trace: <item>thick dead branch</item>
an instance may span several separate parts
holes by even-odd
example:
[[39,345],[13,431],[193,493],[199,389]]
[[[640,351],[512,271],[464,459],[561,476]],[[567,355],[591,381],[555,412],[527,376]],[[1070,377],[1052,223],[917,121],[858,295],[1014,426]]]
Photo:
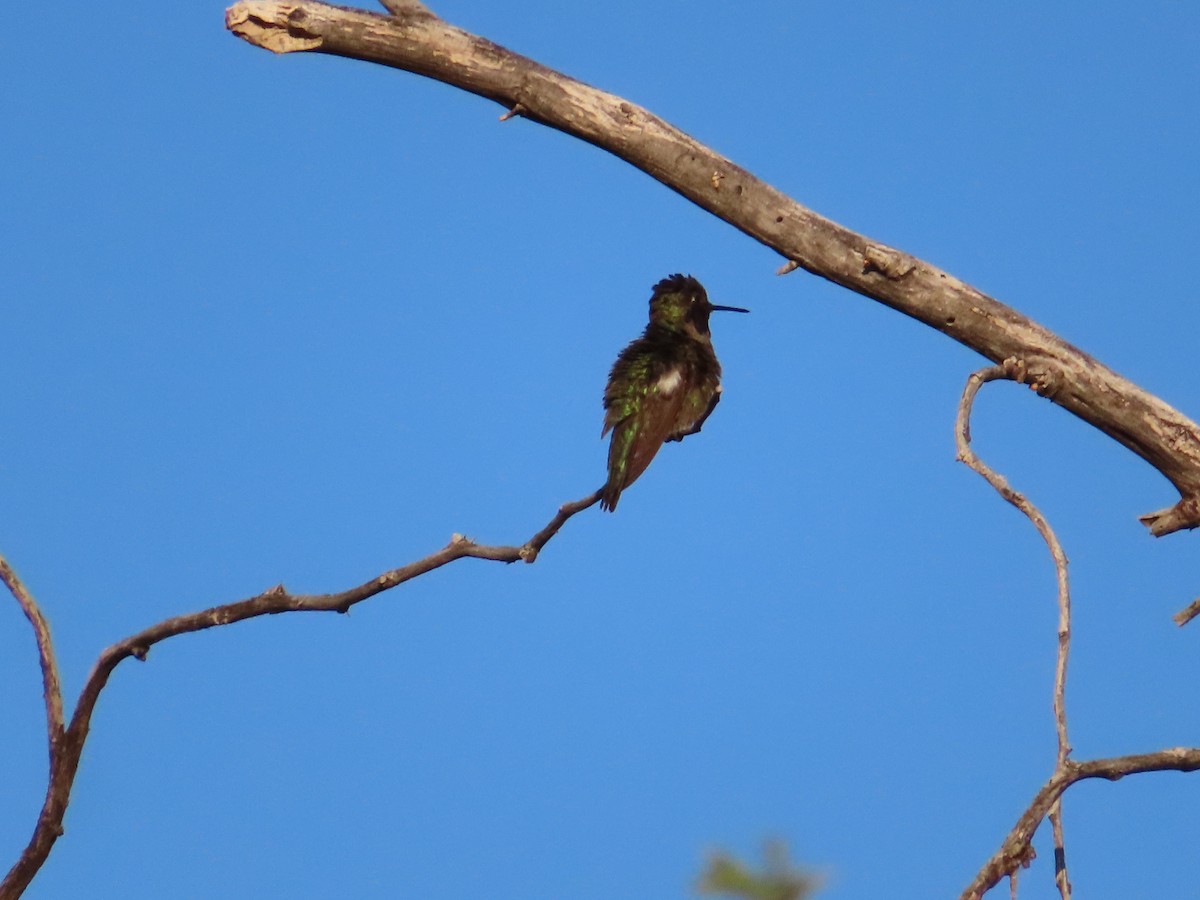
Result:
[[930,264],[851,231],[811,211],[645,109],[573,79],[454,26],[409,3],[389,0],[390,16],[303,0],[242,0],[226,10],[226,28],[251,43],[275,52],[314,51],[382,64],[439,80],[496,102],[526,118],[580,138],[618,156],[806,270],[883,303],[942,332],[997,363],[1012,358],[1042,369],[1042,394],[1138,454],[1171,481],[1182,498],[1175,505],[1140,517],[1153,534],[1159,536],[1200,525],[1200,428],[1187,417],[1033,321]]
[[262,616],[290,612],[347,612],[353,605],[459,559],[472,558],[512,563],[517,561],[534,562],[539,552],[573,515],[599,502],[599,490],[585,498],[563,505],[547,525],[522,546],[484,546],[456,533],[444,548],[424,558],[389,571],[344,592],[316,595],[294,595],[279,585],[248,599],[167,619],[104,649],[88,676],[69,724],[64,733],[61,697],[48,628],[39,610],[5,561],[0,557],[0,576],[35,626],[45,681],[50,753],[50,775],[46,799],[30,842],[0,885],[0,900],[17,900],[46,860],[63,828],[62,823],[96,703],[117,664],[130,657],[144,660],[152,646],[171,637]]

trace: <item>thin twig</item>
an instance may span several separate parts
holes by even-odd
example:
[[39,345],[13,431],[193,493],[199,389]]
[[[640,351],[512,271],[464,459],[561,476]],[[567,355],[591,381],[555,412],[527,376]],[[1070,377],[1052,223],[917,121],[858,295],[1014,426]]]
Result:
[[592,494],[580,500],[563,505],[549,523],[521,548],[521,557],[528,563],[533,563],[536,559],[539,552],[558,531],[568,519],[599,501],[603,489],[598,489]]
[[970,886],[962,894],[959,900],[980,900],[987,891],[1032,859],[1031,839],[1038,826],[1048,813],[1054,802],[1074,783],[1091,778],[1102,778],[1113,782],[1128,775],[1160,771],[1194,772],[1200,770],[1200,748],[1181,748],[1164,749],[1156,752],[1081,762],[1070,760],[1040,789],[992,858],[983,866]]
[[[47,792],[29,845],[14,867],[14,871],[29,859],[36,858],[40,852],[43,861],[55,839],[62,833],[62,820],[66,806],[66,799],[60,788],[63,783],[63,768],[61,764],[65,751],[64,718],[61,684],[48,623],[34,599],[6,560],[0,556],[0,578],[11,592],[34,629],[43,679],[43,692],[46,715],[48,758]],[[15,886],[10,892],[7,878],[0,885],[0,900],[8,900],[19,896],[28,882]],[[40,865],[39,861],[30,873],[30,878]]]
[[1055,533],[1041,512],[1022,494],[1011,487],[1006,479],[983,462],[970,446],[970,416],[975,397],[983,384],[997,379],[1025,381],[1027,374],[1021,363],[1006,360],[1004,364],[986,368],[970,376],[960,401],[957,418],[956,441],[959,460],[986,479],[1001,496],[1027,516],[1037,529],[1050,551],[1056,569],[1058,611],[1057,654],[1053,694],[1053,709],[1058,744],[1057,765],[1063,765],[1072,750],[1068,738],[1065,704],[1065,693],[1071,634],[1071,604],[1067,557]]
[[4,557],[0,555],[0,577],[14,597],[34,630],[42,676],[50,767],[54,763],[54,748],[61,739],[64,727],[64,717],[61,684],[48,623],[34,599]]
[[1062,805],[1060,796],[1053,804],[1048,814],[1051,823],[1054,846],[1054,879],[1062,900],[1071,900],[1071,893],[1072,889],[1066,865],[1065,841],[1062,820]]
[[1055,772],[1010,833],[999,850],[980,871],[973,883],[962,896],[963,900],[976,900],[1005,876],[1009,876],[1014,894],[1017,871],[1035,858],[1031,840],[1042,819],[1050,816],[1055,848],[1055,883],[1062,900],[1070,900],[1072,892],[1066,861],[1061,804],[1062,793],[1076,781],[1096,776],[1113,780],[1137,772],[1165,770],[1192,771],[1200,768],[1200,749],[1177,748],[1156,753],[1079,763],[1070,760],[1071,748],[1068,737],[1065,692],[1071,634],[1071,608],[1067,558],[1052,528],[1033,504],[978,458],[970,445],[970,416],[974,400],[982,384],[1002,378],[1027,383],[1041,393],[1054,388],[1043,372],[1032,373],[1030,367],[1013,359],[975,373],[969,378],[960,401],[956,423],[956,441],[959,459],[985,478],[1003,498],[1018,508],[1034,523],[1049,548],[1055,564],[1059,613],[1057,653],[1053,694],[1053,707],[1057,740]]
[[[986,368],[971,375],[964,389],[957,414],[956,443],[959,460],[986,479],[1003,498],[1017,508],[1034,524],[1050,551],[1056,569],[1058,618],[1056,663],[1052,700],[1057,742],[1055,773],[1063,771],[1068,762],[1071,751],[1068,735],[1065,693],[1071,634],[1071,603],[1067,557],[1057,536],[1038,508],[1021,493],[1012,488],[1006,479],[981,460],[970,445],[970,418],[974,400],[981,386],[989,381],[1002,379],[1026,382],[1028,375],[1026,367],[1016,360],[1006,360],[1003,364]],[[1049,810],[1055,847],[1055,880],[1062,900],[1070,900],[1071,890],[1067,870],[1061,804],[1056,798]],[[1027,865],[1033,854],[1032,846],[1022,847],[1019,859],[1014,859],[1015,865]]]
[[499,122],[505,122],[515,117],[523,115],[526,111],[524,106],[518,102],[499,117]]
[[44,674],[51,761],[47,796],[31,840],[0,886],[0,900],[17,900],[46,860],[57,838],[63,833],[62,823],[96,703],[116,666],[131,656],[144,661],[151,647],[171,637],[262,616],[290,612],[346,612],[354,605],[456,560],[468,557],[510,563],[522,560],[532,564],[540,551],[572,516],[598,502],[600,490],[585,498],[562,505],[547,525],[522,546],[485,546],[456,533],[444,548],[424,558],[386,572],[358,586],[341,592],[315,595],[294,595],[280,584],[254,597],[161,621],[109,647],[101,653],[84,684],[69,725],[64,732],[61,693],[46,624],[33,601],[5,561],[0,557],[0,577],[9,587],[35,627]]

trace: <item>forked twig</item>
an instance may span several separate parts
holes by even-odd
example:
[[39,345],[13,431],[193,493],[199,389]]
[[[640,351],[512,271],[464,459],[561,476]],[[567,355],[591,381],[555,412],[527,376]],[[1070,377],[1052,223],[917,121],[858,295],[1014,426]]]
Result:
[[347,612],[353,605],[464,557],[512,563],[517,561],[534,562],[539,552],[572,516],[597,503],[601,494],[599,489],[587,497],[563,505],[547,525],[522,546],[485,546],[456,533],[444,548],[424,558],[389,571],[344,592],[315,595],[294,595],[280,585],[247,599],[164,620],[105,649],[94,664],[77,701],[69,726],[64,730],[61,691],[48,625],[33,599],[7,563],[0,556],[0,576],[33,625],[41,658],[46,702],[50,769],[46,798],[32,837],[21,856],[0,884],[0,900],[17,900],[46,860],[57,838],[63,833],[62,824],[95,705],[115,667],[127,657],[145,659],[150,647],[168,638],[265,615],[304,611]]
[[1200,748],[1179,747],[1149,753],[1079,762],[1071,760],[1057,770],[1035,796],[997,851],[980,870],[971,884],[961,895],[960,900],[978,900],[1007,875],[1012,875],[1034,858],[1030,842],[1037,828],[1055,803],[1070,786],[1082,780],[1099,777],[1114,782],[1128,775],[1164,771],[1192,772],[1200,770]]
[[1071,610],[1067,558],[1057,537],[1037,507],[1009,485],[1006,479],[981,461],[970,445],[970,417],[975,397],[984,383],[1000,379],[1026,383],[1041,394],[1054,388],[1050,370],[1014,359],[970,375],[960,400],[956,422],[956,444],[959,459],[989,482],[996,491],[1031,520],[1048,546],[1055,564],[1059,613],[1057,655],[1053,693],[1053,708],[1058,746],[1054,772],[1006,838],[1000,848],[983,867],[959,900],[977,900],[1008,875],[1014,898],[1016,874],[1036,856],[1030,841],[1044,817],[1050,816],[1055,846],[1055,881],[1062,900],[1070,900],[1071,888],[1067,870],[1061,813],[1061,796],[1072,783],[1097,776],[1114,781],[1128,774],[1162,770],[1194,771],[1200,768],[1200,748],[1175,748],[1154,753],[1085,762],[1071,761],[1065,704],[1065,688],[1071,636]]

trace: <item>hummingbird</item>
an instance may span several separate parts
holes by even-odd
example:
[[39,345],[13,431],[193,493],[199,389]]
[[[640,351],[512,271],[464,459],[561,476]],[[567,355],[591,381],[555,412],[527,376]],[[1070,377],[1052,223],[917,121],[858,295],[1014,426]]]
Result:
[[678,441],[698,432],[719,401],[721,368],[710,341],[709,318],[713,310],[747,313],[747,308],[713,305],[699,281],[690,275],[674,274],[653,285],[648,323],[643,333],[621,352],[611,370],[604,395],[605,418],[602,437],[613,431],[608,458],[608,479],[601,491],[601,509],[614,511],[622,492],[643,473],[665,441]]

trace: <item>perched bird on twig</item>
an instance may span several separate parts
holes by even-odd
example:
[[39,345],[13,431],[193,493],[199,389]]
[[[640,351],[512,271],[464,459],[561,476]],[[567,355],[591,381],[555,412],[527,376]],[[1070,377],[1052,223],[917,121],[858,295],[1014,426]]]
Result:
[[710,304],[705,289],[695,277],[675,274],[655,284],[650,302],[649,322],[643,334],[624,349],[613,366],[604,395],[606,414],[602,436],[613,431],[608,458],[608,480],[602,490],[601,508],[614,511],[622,491],[635,481],[646,469],[664,442],[677,441],[698,432],[721,398],[721,368],[710,341],[709,316],[713,310],[747,313],[744,308]]

